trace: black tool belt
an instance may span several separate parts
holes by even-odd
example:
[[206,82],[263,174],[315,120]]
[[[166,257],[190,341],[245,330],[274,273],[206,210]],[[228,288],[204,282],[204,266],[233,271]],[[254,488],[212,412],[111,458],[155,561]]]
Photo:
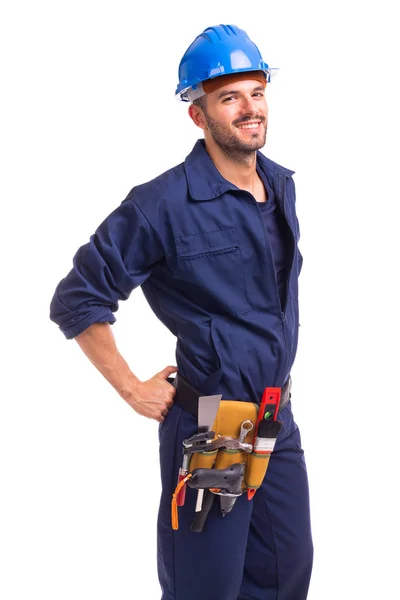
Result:
[[[173,384],[176,389],[176,392],[174,398],[174,403],[190,413],[197,418],[198,416],[198,403],[199,397],[205,395],[198,390],[186,381],[181,374],[177,373],[174,379],[168,377],[168,381]],[[289,401],[291,397],[291,386],[292,382],[290,374],[288,379],[281,389],[281,397],[279,411],[282,410]]]

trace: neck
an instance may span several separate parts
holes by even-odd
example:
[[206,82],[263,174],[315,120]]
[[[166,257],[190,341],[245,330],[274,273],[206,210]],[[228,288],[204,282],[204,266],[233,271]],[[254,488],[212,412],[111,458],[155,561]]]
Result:
[[212,139],[205,139],[205,143],[207,151],[217,169],[223,177],[241,189],[252,190],[258,178],[256,167],[256,151],[247,154],[241,153],[233,153],[228,154],[221,149]]

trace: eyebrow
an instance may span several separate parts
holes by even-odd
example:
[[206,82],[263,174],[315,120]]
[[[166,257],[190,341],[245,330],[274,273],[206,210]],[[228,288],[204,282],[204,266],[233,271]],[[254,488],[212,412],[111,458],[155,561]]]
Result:
[[[228,96],[242,93],[238,90],[231,90],[222,92],[218,95],[218,99],[225,97],[223,96]],[[254,87],[252,91],[264,91],[265,89],[263,86],[259,85],[259,86]]]

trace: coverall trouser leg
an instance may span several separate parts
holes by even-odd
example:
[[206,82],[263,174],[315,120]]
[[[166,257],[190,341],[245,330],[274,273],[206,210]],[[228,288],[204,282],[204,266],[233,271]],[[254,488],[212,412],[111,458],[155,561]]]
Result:
[[197,491],[187,487],[185,505],[178,508],[179,530],[173,531],[171,524],[171,506],[172,494],[176,487],[178,471],[182,461],[182,441],[197,432],[197,422],[194,416],[175,405],[159,429],[162,492],[158,518],[158,572],[164,600],[306,600],[312,570],[313,550],[311,532],[307,472],[298,428],[293,419],[290,402],[279,413],[279,419],[283,424],[272,455],[264,482],[250,502],[245,494],[238,498],[231,512],[222,518],[217,497],[214,502],[203,531],[199,533],[191,532],[190,526],[195,514]]

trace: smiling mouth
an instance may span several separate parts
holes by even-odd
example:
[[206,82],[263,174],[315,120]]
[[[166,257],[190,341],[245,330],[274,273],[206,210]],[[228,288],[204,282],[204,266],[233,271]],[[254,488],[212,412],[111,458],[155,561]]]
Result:
[[238,128],[240,129],[253,130],[258,128],[261,124],[261,122],[259,121],[257,122],[248,122],[237,125]]

